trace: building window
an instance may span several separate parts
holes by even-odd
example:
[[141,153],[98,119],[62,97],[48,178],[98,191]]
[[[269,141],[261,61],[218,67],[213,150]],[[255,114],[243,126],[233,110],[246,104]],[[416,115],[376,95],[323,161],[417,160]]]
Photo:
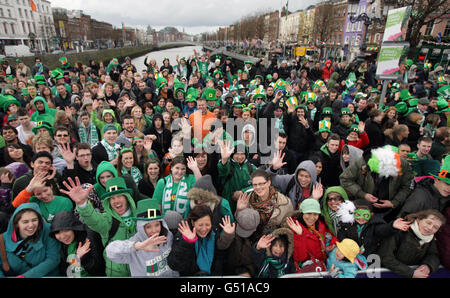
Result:
[[21,8],[18,8],[19,16],[22,18],[23,17]]
[[11,24],[11,28],[12,34],[16,35],[15,34],[15,31],[14,24]]
[[447,36],[450,35],[450,21],[448,20],[445,28],[443,36]]
[[28,12],[25,8],[24,10],[26,19],[27,18],[28,20]]
[[11,10],[10,9],[6,10],[8,11],[8,14],[9,18],[12,18]]
[[3,23],[4,31],[7,36],[8,34],[7,24],[5,23]]
[[434,19],[432,22],[428,23],[426,28],[424,36],[425,35],[431,35],[433,30],[434,24]]
[[22,21],[22,28],[25,35],[27,33],[25,23],[26,22]]

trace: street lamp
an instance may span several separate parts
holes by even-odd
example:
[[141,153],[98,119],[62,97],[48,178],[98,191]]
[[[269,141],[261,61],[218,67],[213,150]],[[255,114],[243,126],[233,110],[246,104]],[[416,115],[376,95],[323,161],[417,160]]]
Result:
[[365,51],[366,49],[366,39],[367,31],[368,27],[374,23],[375,22],[380,24],[384,24],[385,20],[384,18],[372,17],[365,13],[359,14],[359,15],[355,17],[355,13],[351,12],[349,16],[349,21],[352,23],[363,21],[364,23],[365,29],[363,26],[363,33],[362,42],[360,48],[361,53]]

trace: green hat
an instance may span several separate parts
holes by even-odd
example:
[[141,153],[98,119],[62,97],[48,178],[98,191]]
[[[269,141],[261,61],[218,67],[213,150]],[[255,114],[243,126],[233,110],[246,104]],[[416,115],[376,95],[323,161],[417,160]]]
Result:
[[266,77],[266,80],[272,79],[274,77],[270,74],[269,73]]
[[367,95],[361,92],[358,92],[355,96],[355,100],[359,100],[358,99],[367,97]]
[[262,75],[255,75],[255,79],[258,78],[260,78],[261,81],[264,82],[264,79]]
[[253,61],[249,60],[244,61],[244,64],[252,64],[253,65],[254,64]]
[[404,115],[408,112],[408,106],[406,102],[400,102],[395,105],[396,110],[399,114]]
[[240,100],[239,97],[235,97],[233,100],[232,107],[239,107],[243,108],[243,105]]
[[418,99],[416,98],[411,98],[408,102],[409,107],[416,107],[418,102]]
[[18,119],[16,114],[12,114],[8,115],[7,121],[9,122],[10,121],[17,120]]
[[305,199],[300,205],[300,209],[303,214],[308,213],[312,213],[321,214],[321,209],[318,200],[311,198],[307,198],[309,199]]
[[447,100],[446,100],[442,97],[438,97],[437,105],[437,109],[436,113],[440,113],[448,111],[450,111],[450,108],[448,104]]
[[206,88],[203,92],[203,93],[201,97],[207,100],[208,101],[217,101],[216,94],[216,89],[214,88]]
[[344,108],[341,109],[341,113],[340,114],[341,116],[345,115],[349,115],[351,116],[352,114],[349,108],[344,107]]
[[319,134],[323,132],[329,132],[331,135],[331,122],[325,119],[326,120],[321,120],[319,123],[319,128],[318,132]]
[[348,135],[349,134],[352,132],[356,132],[359,133],[359,130],[358,125],[354,124],[347,130]]
[[405,64],[408,68],[412,66],[414,62],[412,61],[414,60],[408,59],[405,61]]
[[439,76],[438,79],[438,84],[447,84],[447,82],[444,76]]
[[353,81],[349,79],[348,78],[345,82],[346,88],[350,88],[354,86],[355,85],[354,81]]
[[221,78],[223,75],[222,71],[218,69],[217,69],[213,72],[213,76],[214,76],[218,73],[219,73]]
[[50,123],[44,121],[40,121],[38,122],[37,122],[35,127],[32,128],[32,131],[34,135],[37,135],[39,129],[42,128],[46,128],[50,135],[51,136],[53,137],[53,128]]
[[110,130],[116,130],[114,131],[118,132],[117,129],[117,127],[113,124],[109,123],[111,124],[106,124],[103,129],[103,133],[104,133]]
[[377,88],[373,88],[368,92],[371,93],[376,93],[380,94],[381,93]]
[[5,113],[7,110],[10,104],[14,104],[18,107],[21,107],[21,103],[13,96],[12,95],[8,95],[4,97],[6,97],[6,100],[2,102],[2,107]]
[[307,111],[307,107],[305,105],[301,104],[299,106],[298,104],[295,108],[295,112],[296,111],[300,108],[304,110],[306,113]]
[[156,81],[155,83],[158,90],[164,85],[167,85],[168,84],[167,79],[166,79],[163,77],[159,77]]
[[332,116],[333,114],[333,112],[331,107],[324,107],[321,113],[322,116],[329,116],[327,115]]
[[443,165],[442,163],[441,169],[438,175],[437,176],[431,173],[429,174],[432,176],[438,179],[443,181],[448,184],[450,184],[450,172],[449,174],[450,168],[450,155],[447,155],[444,160]]
[[400,91],[400,99],[404,101],[408,100],[409,99],[413,98],[413,97],[410,93],[408,89],[404,89]]
[[34,78],[36,82],[36,85],[46,85],[46,81],[44,76],[42,75],[35,75]]
[[101,196],[101,200],[104,200],[116,195],[122,194],[128,197],[129,198],[131,198],[132,190],[133,189],[127,188],[125,181],[122,177],[115,177],[108,180],[107,179],[106,186],[106,192]]
[[192,87],[187,90],[185,102],[196,102],[196,101],[198,97],[198,90]]
[[54,79],[59,79],[64,78],[64,72],[59,68],[52,70],[50,77]]
[[137,216],[134,220],[153,221],[159,220],[164,217],[161,212],[157,199],[153,199],[149,198],[151,199],[146,199],[138,201],[137,204]]
[[21,93],[22,97],[24,95],[29,95],[28,89],[26,88],[22,88]]

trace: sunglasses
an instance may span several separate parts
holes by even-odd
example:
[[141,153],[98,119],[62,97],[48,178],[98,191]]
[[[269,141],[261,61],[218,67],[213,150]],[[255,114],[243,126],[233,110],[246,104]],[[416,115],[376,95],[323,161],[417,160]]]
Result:
[[339,201],[343,201],[343,200],[342,196],[335,196],[333,197],[327,197],[327,201],[337,201],[335,202]]
[[68,134],[64,134],[60,135],[62,134],[58,134],[54,136],[59,137],[68,137],[69,135]]

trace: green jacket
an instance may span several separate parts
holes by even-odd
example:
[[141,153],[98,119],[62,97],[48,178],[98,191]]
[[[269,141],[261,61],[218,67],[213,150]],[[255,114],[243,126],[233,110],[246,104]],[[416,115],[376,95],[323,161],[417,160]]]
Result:
[[[49,108],[47,103],[45,99],[43,97],[37,96],[33,101],[33,105],[36,111],[31,116],[31,121],[37,122],[42,121],[50,123],[53,127],[55,120],[55,115],[58,111],[55,109]],[[43,113],[38,112],[35,104],[36,104],[37,100],[43,102],[45,108]]]
[[[110,241],[111,242],[117,240],[126,240],[133,236],[137,232],[136,225],[136,221],[132,220],[131,226],[127,227],[123,218],[112,209],[110,205],[109,198],[105,198],[102,203],[105,213],[100,213],[95,211],[91,203],[89,201],[82,209],[79,205],[76,208],[84,223],[92,230],[100,234],[104,247],[106,247],[108,243],[109,232],[112,227],[113,218],[117,219],[120,223],[117,231]],[[103,254],[106,264],[106,275],[109,277],[127,277],[131,276],[130,272],[129,265],[125,264],[120,264],[114,263],[107,258],[105,250]],[[136,217],[137,213],[135,202],[128,193],[125,193],[129,206],[131,212],[131,216]]]
[[[365,161],[364,157],[360,157],[349,165],[340,176],[341,184],[347,192],[351,200],[364,199],[365,194],[368,193],[373,194],[375,189],[375,183],[372,177],[370,170]],[[412,170],[410,166],[406,160],[402,159],[401,162],[401,173],[396,177],[389,177],[389,199],[393,204],[395,208],[401,207],[410,193],[410,185],[413,178],[414,178]]]
[[103,139],[103,129],[106,124],[107,124],[104,120],[104,116],[106,113],[110,113],[113,116],[114,120],[113,124],[116,126],[118,133],[121,131],[121,125],[117,122],[115,113],[114,112],[112,109],[104,109],[102,112],[102,120],[98,119],[97,113],[96,111],[92,111],[91,114],[91,119],[94,124],[99,130],[101,135],[101,139]]
[[[233,214],[236,208],[236,202],[232,200],[233,193],[240,190],[245,191],[252,188],[249,169],[246,163],[249,163],[253,172],[257,169],[255,165],[251,164],[247,159],[242,165],[230,158],[224,166],[220,160],[218,163],[218,167],[219,179],[223,186],[222,196],[229,201]],[[232,176],[228,179],[227,179],[232,170],[232,166],[234,168]]]
[[331,231],[332,231],[334,235],[337,235],[337,231],[334,224],[333,223],[330,214],[330,212],[326,198],[327,198],[328,194],[333,193],[337,193],[341,195],[344,200],[344,201],[348,200],[348,196],[344,189],[342,187],[338,186],[328,187],[322,198],[322,200],[321,213],[325,220],[330,230]]

